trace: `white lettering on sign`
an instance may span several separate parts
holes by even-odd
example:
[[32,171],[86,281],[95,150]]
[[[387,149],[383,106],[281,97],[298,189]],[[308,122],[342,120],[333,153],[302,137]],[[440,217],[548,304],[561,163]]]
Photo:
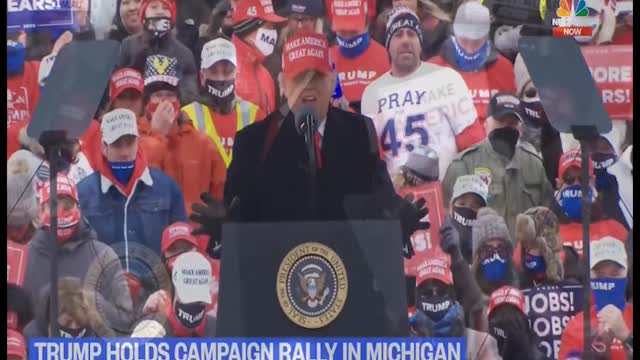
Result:
[[285,43],[285,51],[290,51],[300,46],[305,45],[317,46],[318,47],[327,48],[326,41],[314,37],[304,36],[293,41]]
[[341,82],[347,81],[360,80],[365,80],[369,81],[375,79],[377,76],[377,71],[368,70],[370,71],[362,70],[353,70],[351,71],[343,72],[339,72],[338,75]]
[[[10,12],[33,11],[39,11],[60,9],[62,8],[60,0],[7,0],[7,11]],[[67,6],[69,8],[71,7]]]
[[633,81],[633,70],[631,66],[610,66],[608,67],[602,66],[599,67],[589,68],[595,82],[629,82],[629,83]]

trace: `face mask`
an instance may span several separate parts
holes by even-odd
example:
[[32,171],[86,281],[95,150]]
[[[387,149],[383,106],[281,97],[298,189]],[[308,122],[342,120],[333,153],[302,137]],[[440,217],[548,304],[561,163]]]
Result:
[[524,98],[521,103],[523,107],[524,111],[525,117],[532,125],[537,126],[541,126],[548,121],[546,114],[543,108],[540,100],[532,101],[528,101]]
[[491,144],[493,149],[498,153],[509,158],[510,158],[514,155],[516,145],[520,135],[518,130],[511,127],[508,126],[500,128],[494,129],[489,135],[489,140]]
[[[146,110],[149,115],[150,119],[156,111],[160,103],[155,103],[149,102],[147,105]],[[177,100],[172,102],[172,106],[176,115],[176,120],[179,115],[180,111],[180,102]]]
[[[567,187],[561,191],[559,196],[558,203],[563,210],[564,213],[571,219],[575,221],[582,221],[581,184],[576,184],[571,186]],[[588,199],[588,203],[592,205],[595,200],[595,196],[593,190],[589,188]]]
[[521,137],[523,141],[530,143],[536,150],[540,151],[542,138],[542,127],[533,126],[528,124],[526,124],[523,129],[523,132]]
[[353,58],[357,57],[361,55],[366,51],[369,46],[370,42],[370,38],[368,32],[351,38],[344,38],[337,35],[336,39],[341,55],[348,58]]
[[487,259],[483,260],[481,265],[481,269],[483,276],[487,282],[492,283],[496,283],[502,281],[505,277],[507,269],[508,264],[507,260],[501,258],[498,254],[494,254],[493,256]]
[[110,168],[113,175],[120,184],[124,185],[128,185],[129,181],[132,177],[135,166],[135,160],[131,161],[119,162],[109,161]]
[[189,329],[195,328],[201,323],[204,318],[205,314],[205,304],[199,303],[184,304],[177,302],[174,306],[176,319],[180,322],[180,324]]
[[438,321],[442,319],[447,313],[453,304],[448,295],[445,294],[437,296],[420,296],[418,303],[419,309],[427,315],[430,319],[434,321]]
[[[57,224],[58,224],[57,231],[57,237],[59,242],[64,242],[70,239],[75,233],[78,227],[79,222],[81,217],[79,208],[77,206],[70,210],[62,210],[58,211]],[[51,225],[51,217],[50,213],[41,218],[41,223],[45,229],[49,229]]]
[[89,337],[87,336],[88,332],[86,327],[74,329],[75,328],[68,328],[63,326],[59,324],[59,326],[61,337],[66,338],[80,338]]
[[144,19],[143,23],[144,29],[148,32],[155,38],[161,38],[168,34],[171,29],[171,21],[169,17],[149,17]]
[[475,224],[476,220],[477,212],[472,209],[464,207],[455,207],[454,205],[453,212],[453,220],[465,227],[471,227]]
[[490,49],[488,41],[479,49],[477,51],[470,53],[465,51],[458,43],[454,36],[452,36],[452,41],[454,48],[454,52],[456,63],[460,70],[467,72],[472,72],[480,70],[483,66],[489,54]]
[[25,47],[22,43],[15,41],[7,40],[7,75],[13,75],[21,73],[23,70],[25,59]]
[[447,337],[459,337],[463,335],[464,331],[464,320],[462,307],[456,302],[449,308],[441,319],[437,321],[434,321],[419,309],[410,320],[410,324],[412,327],[425,334],[429,334],[433,337],[438,337],[442,338]]
[[274,29],[267,29],[261,28],[257,31],[255,44],[257,48],[264,56],[268,56],[272,54],[274,50],[277,39],[277,31]]
[[592,161],[595,171],[602,170],[606,169],[612,165],[617,161],[617,154],[596,153],[592,153],[591,158],[592,156]]
[[235,95],[234,91],[235,89],[235,80],[228,80],[224,81],[214,80],[205,80],[205,88],[207,92],[211,97],[214,104],[219,105],[226,105],[230,103],[234,99]]
[[627,277],[623,278],[607,278],[591,279],[591,286],[592,292],[594,299],[594,304],[597,312],[601,311],[606,305],[613,305],[623,312],[626,304],[625,293],[627,282]]
[[534,256],[526,253],[524,265],[527,271],[532,275],[534,279],[538,280],[542,280],[545,276],[546,268],[544,258],[543,256]]

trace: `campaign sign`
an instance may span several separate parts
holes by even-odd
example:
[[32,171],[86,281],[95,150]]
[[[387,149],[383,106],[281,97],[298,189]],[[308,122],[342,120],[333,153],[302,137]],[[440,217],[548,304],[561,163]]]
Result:
[[71,0],[7,0],[7,31],[12,32],[42,30],[69,30],[73,28],[74,22]]
[[601,45],[599,46],[587,46],[581,47],[583,55],[595,82],[596,86],[601,93],[604,106],[611,119],[618,120],[626,120],[631,121],[633,118],[633,49],[632,45]]
[[528,314],[529,324],[540,339],[540,348],[546,355],[550,359],[558,359],[558,354],[560,347],[562,334],[567,324],[576,314],[582,310],[582,285],[560,285],[558,286],[544,286],[522,290],[525,298],[525,312]]
[[7,282],[20,286],[23,286],[26,271],[28,254],[28,246],[7,240],[7,269],[8,273]]
[[400,189],[399,194],[403,197],[409,194],[413,194],[416,200],[421,198],[425,199],[427,208],[429,209],[429,213],[424,220],[429,221],[431,225],[428,230],[418,230],[412,235],[411,239],[415,254],[411,259],[404,259],[405,271],[405,275],[416,275],[416,266],[429,257],[439,244],[439,231],[444,222],[445,213],[440,182],[434,182],[414,187],[408,187]]

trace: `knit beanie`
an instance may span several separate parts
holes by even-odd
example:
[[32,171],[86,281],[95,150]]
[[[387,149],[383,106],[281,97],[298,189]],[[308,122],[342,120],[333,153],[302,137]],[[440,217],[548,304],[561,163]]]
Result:
[[38,162],[35,156],[30,152],[26,150],[19,150],[10,157],[7,164],[7,210],[8,214],[7,225],[12,226],[23,226],[29,224],[39,216],[39,205],[36,193],[36,180],[34,176],[38,166]]
[[154,1],[160,1],[166,5],[169,8],[170,12],[170,19],[172,26],[175,25],[176,21],[176,16],[177,12],[176,7],[175,0],[143,0],[141,6],[140,10],[140,14],[141,22],[144,21],[145,17],[146,10],[149,4]]
[[404,167],[412,171],[417,175],[424,180],[436,181],[439,177],[439,158],[435,150],[428,146],[421,146],[416,147],[409,155]]
[[421,23],[417,15],[413,11],[408,8],[403,6],[399,6],[393,10],[390,14],[386,24],[386,33],[385,48],[389,48],[390,41],[396,31],[404,28],[408,28],[414,30],[419,38],[420,44],[423,44],[423,36]]
[[[516,240],[524,247],[534,247],[539,249],[545,261],[546,267],[546,279],[552,281],[559,281],[563,279],[563,269],[560,255],[562,248],[562,244],[558,238],[559,228],[559,222],[558,218],[549,208],[540,206],[531,208],[526,211],[522,214],[517,215],[516,222]],[[520,254],[515,255],[520,257]]]
[[522,98],[522,93],[524,89],[527,84],[531,79],[530,75],[520,52],[516,57],[514,64],[514,73],[516,89],[515,95]]
[[488,207],[483,207],[478,211],[476,221],[472,228],[472,243],[473,253],[476,254],[478,249],[485,243],[493,239],[503,239],[508,247],[510,255],[513,253],[513,246],[507,226],[502,216],[501,216],[494,210]]

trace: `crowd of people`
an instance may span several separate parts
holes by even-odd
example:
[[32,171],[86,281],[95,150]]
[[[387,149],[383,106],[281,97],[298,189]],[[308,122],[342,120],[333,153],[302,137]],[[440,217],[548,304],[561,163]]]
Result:
[[[467,359],[633,359],[633,258],[632,119],[611,118],[612,130],[588,142],[588,163],[583,163],[579,141],[554,129],[517,45],[523,26],[495,26],[496,16],[481,0],[415,0],[89,0],[74,2],[75,26],[67,31],[7,32],[7,95],[7,243],[29,254],[21,276],[8,281],[8,359],[26,359],[26,339],[53,335],[49,303],[57,290],[59,335],[65,337],[215,337],[221,244],[220,223],[209,221],[235,211],[250,221],[309,220],[306,213],[282,210],[306,193],[298,183],[282,182],[276,171],[289,161],[306,160],[306,154],[294,154],[277,142],[278,127],[260,125],[278,114],[283,122],[292,121],[291,104],[329,104],[328,116],[344,118],[345,133],[337,134],[322,122],[316,134],[319,187],[343,187],[342,194],[370,190],[359,170],[381,159],[393,189],[399,193],[427,186],[435,188],[444,212],[433,251],[424,256],[412,236],[415,267],[406,267],[410,335],[416,337],[467,338]],[[50,288],[51,257],[50,165],[43,145],[26,132],[44,86],[60,86],[47,81],[59,53],[71,43],[107,39],[121,43],[119,57],[94,118],[81,138],[65,140],[72,160],[56,177],[58,290]],[[584,354],[584,315],[580,306],[563,321],[557,344],[545,348],[532,316],[528,295],[548,287],[561,290],[591,283],[591,355]],[[580,47],[632,45],[632,11],[617,0],[585,0],[593,36],[576,38]],[[317,220],[346,219],[345,210],[326,205],[334,199],[320,199]],[[352,154],[330,154],[326,140],[354,145]],[[582,181],[588,182],[588,219],[583,218]],[[253,163],[269,164],[271,172],[258,176]],[[439,221],[435,204],[428,204],[431,226]],[[590,242],[583,245],[583,223],[588,221]],[[246,195],[257,193],[259,187],[258,203],[247,204]],[[582,255],[585,245],[591,250],[588,265]],[[375,144],[367,144],[367,135],[375,136]]]

